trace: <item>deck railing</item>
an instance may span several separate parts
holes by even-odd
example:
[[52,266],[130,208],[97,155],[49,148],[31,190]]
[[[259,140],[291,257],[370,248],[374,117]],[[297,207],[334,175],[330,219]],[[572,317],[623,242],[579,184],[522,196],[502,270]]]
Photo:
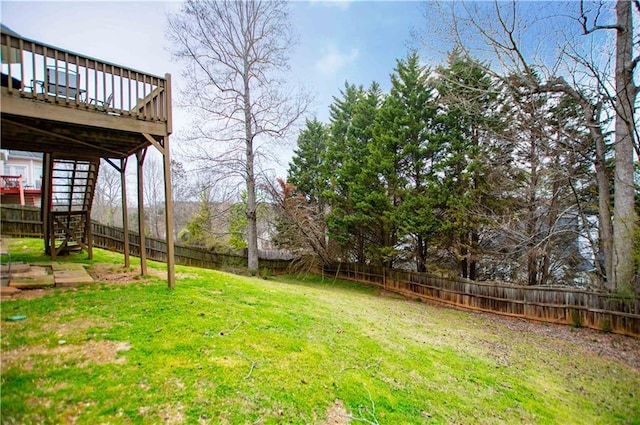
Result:
[[10,194],[19,195],[20,205],[25,205],[25,200],[23,182],[22,175],[16,176],[2,175],[0,178],[0,194]]
[[0,175],[0,188],[7,190],[22,190],[23,184],[23,180],[22,175]]
[[10,95],[52,103],[73,108],[101,112],[124,117],[130,117],[146,121],[165,122],[170,126],[171,121],[170,96],[170,75],[166,74],[163,78],[54,47],[37,41],[2,32],[0,38],[2,61],[2,86],[6,87],[6,92]]

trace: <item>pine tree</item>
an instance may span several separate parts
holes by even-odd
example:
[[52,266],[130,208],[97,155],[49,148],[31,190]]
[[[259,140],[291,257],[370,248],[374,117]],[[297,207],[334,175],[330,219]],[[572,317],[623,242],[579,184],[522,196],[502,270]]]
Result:
[[426,271],[427,248],[435,230],[439,227],[436,208],[437,201],[430,192],[433,185],[432,165],[438,153],[437,138],[435,134],[435,119],[437,111],[434,91],[428,80],[428,70],[421,66],[418,55],[413,53],[404,60],[399,60],[391,77],[392,87],[382,106],[375,125],[376,142],[373,149],[373,161],[377,166],[386,190],[386,195],[392,207],[385,218],[389,236],[387,243],[389,251],[393,252],[396,246],[410,246],[410,257],[414,258],[419,271]]
[[444,248],[454,253],[462,277],[473,279],[477,278],[480,236],[483,220],[478,205],[495,212],[499,203],[496,187],[503,187],[504,178],[511,173],[506,169],[511,161],[504,153],[502,141],[497,135],[501,127],[498,103],[498,89],[495,82],[477,61],[463,56],[460,51],[455,50],[449,54],[447,67],[439,67],[437,85],[442,111],[439,116],[443,156],[437,167],[442,176],[441,186],[444,212],[442,241]]
[[375,172],[369,167],[371,146],[373,139],[373,125],[381,102],[382,94],[378,84],[374,82],[368,90],[347,83],[340,99],[335,98],[330,108],[330,134],[325,163],[330,180],[330,190],[326,193],[332,209],[328,217],[328,234],[341,245],[344,251],[344,259],[352,259],[362,264],[373,257],[379,257],[379,249],[382,245],[381,238],[383,232],[380,217],[380,213],[388,208],[386,197]]

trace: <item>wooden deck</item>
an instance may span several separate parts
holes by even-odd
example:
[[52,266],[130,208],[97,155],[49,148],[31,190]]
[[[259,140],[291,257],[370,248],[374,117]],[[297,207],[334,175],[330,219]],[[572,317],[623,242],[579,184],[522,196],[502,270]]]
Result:
[[[171,78],[169,74],[161,77],[59,48],[20,36],[3,26],[0,35],[1,61],[0,107],[2,148],[45,153],[45,166],[43,172],[43,212],[46,231],[47,251],[55,257],[56,252],[72,241],[87,249],[90,259],[92,242],[89,226],[71,225],[72,204],[66,205],[68,218],[65,222],[56,215],[63,205],[54,203],[56,187],[52,182],[57,163],[71,160],[75,170],[83,160],[96,169],[91,178],[85,178],[87,188],[83,192],[87,207],[81,211],[83,223],[90,223],[91,202],[101,157],[120,172],[123,191],[122,199],[126,200],[124,183],[128,158],[135,154],[138,171],[138,228],[144,228],[142,169],[148,146],[153,146],[162,154],[165,180],[167,254],[169,288],[175,283],[170,174],[169,136],[172,131],[171,98]],[[140,253],[142,274],[146,274],[146,252]],[[128,249],[125,253],[125,266],[130,263]],[[73,190],[68,198],[72,199],[80,193]],[[126,225],[126,202],[122,202]],[[56,239],[61,239],[61,244],[56,245]]]
[[44,152],[63,152],[71,156],[83,156],[90,148],[92,155],[107,158],[126,158],[142,148],[171,134],[171,86],[170,75],[159,77],[64,50],[35,41],[2,33],[0,41],[2,49],[2,85],[1,90],[2,143],[4,148]]

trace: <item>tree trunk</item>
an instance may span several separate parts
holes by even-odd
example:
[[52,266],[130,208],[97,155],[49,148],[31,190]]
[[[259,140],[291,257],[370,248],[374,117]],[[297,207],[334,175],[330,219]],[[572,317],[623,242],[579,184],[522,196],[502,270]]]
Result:
[[634,206],[634,154],[632,129],[633,125],[633,105],[637,90],[633,82],[633,60],[632,2],[628,0],[618,0],[616,7],[617,19],[616,52],[616,70],[615,74],[616,88],[615,106],[616,110],[614,155],[616,160],[614,180],[614,248],[613,257],[616,288],[620,289],[625,287],[632,288],[635,268],[633,255],[634,241],[634,233],[636,225]]
[[426,242],[419,234],[416,241],[416,267],[418,272],[427,272],[426,263],[426,259],[427,251]]
[[466,279],[468,276],[469,263],[468,260],[469,251],[467,245],[466,247],[466,242],[465,240],[460,250],[461,262],[460,260],[461,273],[461,277]]
[[596,150],[596,156],[594,164],[596,172],[596,177],[598,188],[599,231],[599,240],[601,241],[605,267],[606,286],[611,290],[615,289],[615,280],[613,270],[613,228],[611,220],[611,195],[609,176],[607,172],[605,159],[606,151],[605,139],[600,126],[590,122],[591,132],[594,139]]
[[257,231],[257,208],[255,182],[254,167],[253,135],[250,97],[249,76],[248,71],[244,75],[244,106],[246,155],[246,172],[247,208],[246,212],[247,222],[247,234],[248,272],[252,275],[256,275],[259,269],[258,256]]
[[546,225],[547,229],[544,235],[546,242],[542,245],[543,249],[541,255],[542,256],[541,260],[539,284],[547,285],[551,276],[550,263],[551,263],[552,233],[556,230],[554,227],[559,214],[558,207],[558,201],[560,185],[560,181],[556,176],[554,179],[552,189],[552,196],[546,218]]
[[259,269],[258,258],[257,229],[257,206],[255,190],[255,179],[253,173],[253,154],[249,154],[249,147],[247,150],[247,176],[246,180],[247,196],[247,209],[246,213],[247,221],[247,237],[248,259],[248,270],[251,275],[257,274]]
[[479,245],[479,233],[475,230],[471,232],[471,253],[469,267],[469,279],[475,281],[477,278],[477,261],[476,261]]
[[529,147],[530,173],[530,178],[528,190],[527,220],[526,225],[526,236],[527,240],[526,244],[527,272],[527,281],[530,286],[538,284],[538,251],[536,247],[538,241],[536,217],[537,202],[536,191],[538,176],[538,159],[536,149],[536,144],[535,140],[529,140]]
[[604,258],[604,269],[605,284],[610,290],[615,290],[615,283],[613,261],[613,232],[611,208],[611,196],[610,177],[606,167],[606,142],[600,120],[603,103],[593,104],[585,97],[571,86],[562,78],[558,78],[551,86],[553,91],[557,90],[566,93],[578,102],[585,116],[587,126],[595,147],[594,165],[598,190],[599,232],[598,236]]
[[356,245],[357,243],[356,262],[359,264],[365,264],[366,262],[365,243],[365,238],[360,229],[357,236],[357,240]]

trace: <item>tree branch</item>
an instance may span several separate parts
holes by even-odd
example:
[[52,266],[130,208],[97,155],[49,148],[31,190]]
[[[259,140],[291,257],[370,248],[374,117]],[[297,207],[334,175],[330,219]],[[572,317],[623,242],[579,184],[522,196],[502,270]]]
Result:
[[613,29],[621,31],[625,29],[620,25],[602,25],[598,24],[598,19],[599,19],[602,6],[602,3],[599,4],[597,11],[590,27],[589,28],[587,15],[584,9],[584,0],[580,0],[580,18],[578,19],[582,27],[584,36],[590,34],[598,30],[606,30]]
[[248,379],[251,375],[256,365],[256,362],[241,352],[240,351],[236,351],[236,354],[248,361],[252,362],[251,363],[250,369],[248,373],[243,379]]

